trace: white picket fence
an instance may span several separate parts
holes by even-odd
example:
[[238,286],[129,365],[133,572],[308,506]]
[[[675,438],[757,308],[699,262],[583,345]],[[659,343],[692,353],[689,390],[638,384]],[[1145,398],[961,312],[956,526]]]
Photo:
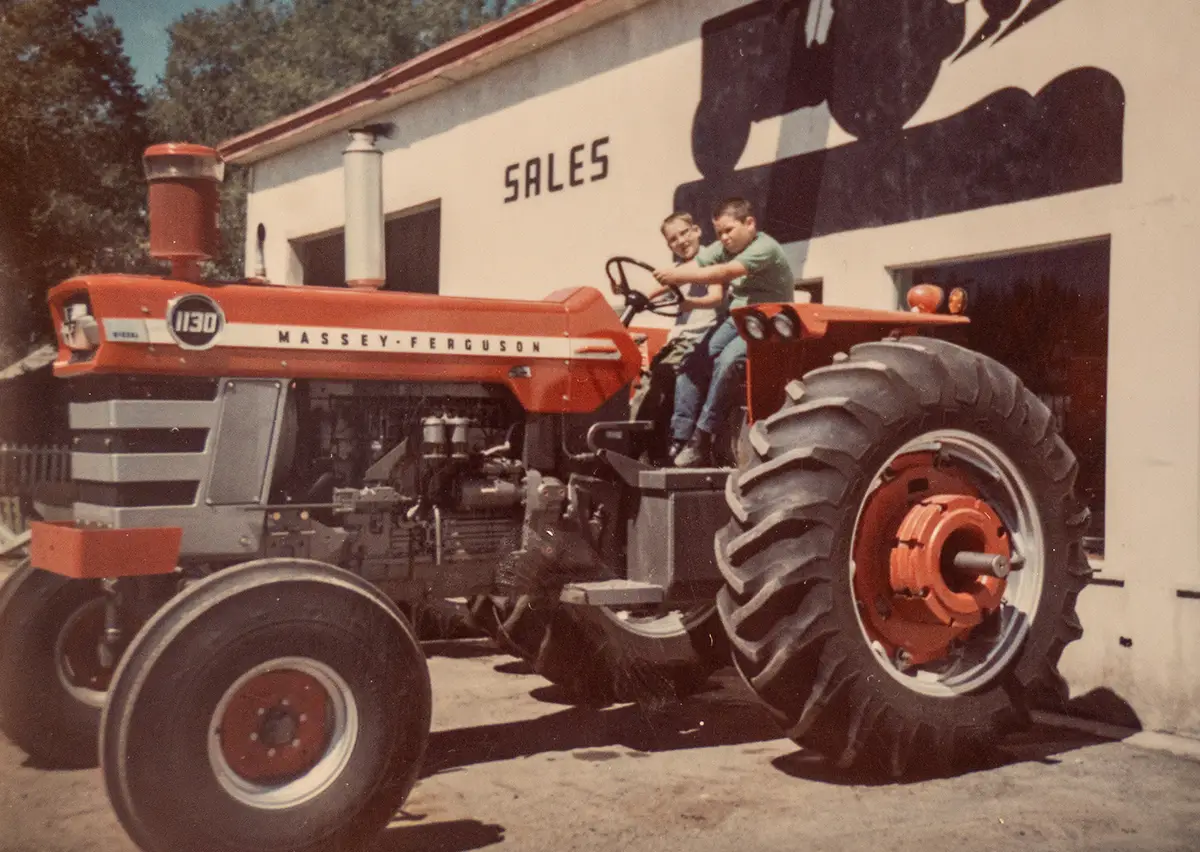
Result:
[[70,448],[65,446],[23,446],[0,444],[0,545],[5,534],[16,535],[27,529],[28,521],[21,507],[21,499],[30,493],[35,486],[43,483],[68,481],[70,477]]

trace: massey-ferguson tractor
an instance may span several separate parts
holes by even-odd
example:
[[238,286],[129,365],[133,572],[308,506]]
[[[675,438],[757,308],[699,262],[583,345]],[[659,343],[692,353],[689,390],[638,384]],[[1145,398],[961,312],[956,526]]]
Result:
[[652,423],[629,418],[630,389],[643,363],[629,323],[641,310],[670,310],[629,285],[627,258],[609,262],[611,285],[625,300],[620,316],[596,288],[561,289],[535,302],[379,292],[382,225],[376,186],[362,191],[356,176],[378,174],[379,156],[364,129],[347,150],[347,290],[200,280],[198,261],[213,252],[219,160],[211,149],[173,144],[148,149],[152,253],[172,261],[171,277],[77,276],[53,288],[48,301],[61,338],[55,373],[70,386],[75,502],[34,526],[29,561],[0,589],[0,722],[8,737],[43,762],[81,764],[99,754],[110,799],[126,831],[147,852],[254,852],[356,848],[394,815],[414,785],[430,730],[431,689],[425,655],[399,605],[458,596],[496,604],[496,630],[541,673],[581,701],[680,700],[729,659],[794,740],[840,767],[871,765],[890,773],[955,771],[1027,721],[1032,702],[1064,695],[1056,665],[1065,646],[1081,634],[1074,603],[1089,573],[1080,540],[1089,515],[1072,490],[1077,466],[1044,405],[1005,367],[950,340],[967,318],[938,311],[938,294],[912,293],[913,311],[873,311],[808,304],[761,305],[734,311],[748,348],[744,420],[733,468],[660,468]]

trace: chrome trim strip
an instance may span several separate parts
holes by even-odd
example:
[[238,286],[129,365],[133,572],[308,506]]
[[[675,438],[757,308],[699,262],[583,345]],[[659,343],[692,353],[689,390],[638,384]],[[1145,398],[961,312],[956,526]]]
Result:
[[69,407],[69,425],[72,430],[85,429],[164,428],[211,428],[215,425],[219,409],[219,401],[169,400],[115,400],[93,403],[71,403]]
[[72,479],[111,483],[175,481],[201,481],[205,476],[209,462],[207,453],[157,453],[111,454],[83,452],[72,452]]

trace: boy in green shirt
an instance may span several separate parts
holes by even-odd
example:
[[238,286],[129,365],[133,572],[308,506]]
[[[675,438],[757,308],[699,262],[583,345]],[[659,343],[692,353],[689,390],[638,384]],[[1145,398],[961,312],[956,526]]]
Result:
[[[761,303],[794,302],[794,276],[780,245],[772,238],[759,230],[749,201],[733,197],[718,204],[712,215],[718,241],[702,249],[691,262],[654,271],[659,284],[719,284],[727,289],[729,309]],[[730,316],[707,333],[682,364],[677,379],[671,433],[676,448],[675,465],[679,467],[711,466],[712,436],[726,415],[737,366],[746,359],[746,346]]]

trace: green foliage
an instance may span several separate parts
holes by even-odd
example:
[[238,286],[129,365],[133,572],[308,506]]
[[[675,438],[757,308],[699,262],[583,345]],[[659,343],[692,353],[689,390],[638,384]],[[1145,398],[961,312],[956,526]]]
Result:
[[[153,141],[186,141],[214,145],[369,78],[521,4],[526,0],[237,0],[212,10],[199,10],[182,16],[169,30],[171,46],[165,74],[146,98],[135,83],[120,32],[109,17],[95,13],[95,0],[0,0],[0,231],[0,367],[25,354],[31,341],[50,335],[45,290],[75,273],[116,271],[163,272],[164,266],[148,259],[141,152]],[[242,276],[246,177],[239,169],[229,169],[222,197],[223,252],[208,272],[225,277]]]
[[121,34],[109,17],[88,14],[95,0],[0,0],[0,173],[5,177],[0,187],[0,366],[25,353],[31,341],[50,332],[44,299],[47,288],[77,272],[139,269],[146,264],[140,155],[146,141],[145,104],[123,50]]
[[[344,88],[359,83],[522,4],[511,0],[322,0],[238,0],[212,10],[198,10],[183,16],[170,29],[171,46],[165,74],[150,95],[150,110],[156,141],[186,141],[212,145],[317,102]],[[222,214],[223,254],[214,263],[216,275],[239,277],[243,272],[246,178],[240,169],[229,168],[223,193]]]

